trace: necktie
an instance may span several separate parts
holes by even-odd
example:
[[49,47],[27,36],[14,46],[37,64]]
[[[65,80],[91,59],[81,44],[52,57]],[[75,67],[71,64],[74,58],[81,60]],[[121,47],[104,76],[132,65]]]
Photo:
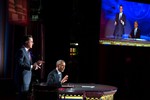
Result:
[[57,75],[59,75],[59,80],[60,82],[62,78],[62,74],[61,73]]
[[134,37],[136,35],[137,29],[135,29],[134,32]]
[[28,53],[29,59],[31,62],[31,55],[29,50]]

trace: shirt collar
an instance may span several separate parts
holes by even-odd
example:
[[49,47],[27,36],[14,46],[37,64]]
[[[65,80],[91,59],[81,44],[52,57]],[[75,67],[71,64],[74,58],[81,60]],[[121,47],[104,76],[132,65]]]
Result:
[[24,46],[25,49],[28,53],[29,49]]
[[57,67],[56,69],[59,75],[60,74],[62,73],[58,70],[58,69]]

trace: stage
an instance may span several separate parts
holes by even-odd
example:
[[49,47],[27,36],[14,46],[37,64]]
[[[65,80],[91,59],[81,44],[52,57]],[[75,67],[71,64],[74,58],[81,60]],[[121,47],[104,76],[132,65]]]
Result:
[[100,44],[109,45],[114,45],[127,46],[131,46],[144,47],[150,47],[150,41],[149,41],[142,39],[133,39],[129,38],[121,39],[112,39],[102,38],[104,39],[100,39],[99,42]]

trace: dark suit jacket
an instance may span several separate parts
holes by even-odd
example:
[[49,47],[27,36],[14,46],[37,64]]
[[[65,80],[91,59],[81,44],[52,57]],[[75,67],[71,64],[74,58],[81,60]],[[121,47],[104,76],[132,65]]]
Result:
[[57,87],[55,88],[61,87],[61,82],[59,81],[59,77],[58,73],[56,69],[52,70],[48,75],[47,80],[47,84],[48,86]]
[[28,53],[23,46],[22,48],[20,48],[16,55],[16,59],[14,60],[16,61],[15,64],[16,69],[15,72],[15,81],[18,88],[18,89],[22,89],[20,88],[24,87],[22,91],[27,91],[29,90],[29,86],[31,81],[32,73],[31,68],[32,60],[29,59],[29,57]]
[[124,22],[124,27],[126,24],[126,17],[124,13],[123,13],[121,18],[120,19],[119,21],[119,13],[117,13],[115,19],[116,23],[117,21],[117,26],[119,22],[120,24],[120,20],[123,20]]
[[132,29],[132,32],[131,30],[130,35],[131,37],[129,38],[140,38],[140,29],[138,28],[135,36],[134,33],[134,29]]

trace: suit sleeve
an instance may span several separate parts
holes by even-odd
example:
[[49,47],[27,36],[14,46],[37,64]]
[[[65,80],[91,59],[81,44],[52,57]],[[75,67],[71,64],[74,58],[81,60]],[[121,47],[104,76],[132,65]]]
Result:
[[118,14],[116,14],[115,16],[115,20],[118,24]]
[[48,86],[57,87],[55,88],[60,87],[61,87],[61,82],[57,81],[55,80],[57,80],[55,74],[50,73],[47,78],[47,84]]
[[140,38],[140,29],[138,29],[137,38]]
[[126,17],[124,13],[124,27],[126,24]]
[[129,35],[130,37],[128,38],[133,38],[134,29],[132,29]]

